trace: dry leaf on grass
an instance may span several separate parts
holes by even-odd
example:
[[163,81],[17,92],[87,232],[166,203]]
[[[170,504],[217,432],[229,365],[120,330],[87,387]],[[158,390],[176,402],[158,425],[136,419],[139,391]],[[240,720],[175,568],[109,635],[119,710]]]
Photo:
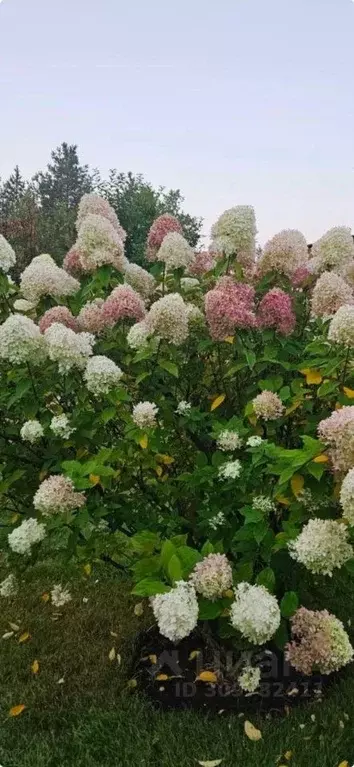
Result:
[[9,625],[11,629],[15,632],[19,631],[20,627],[20,626],[15,623],[11,622],[9,622]]
[[84,572],[87,576],[90,576],[92,571],[92,567],[90,563],[86,564],[85,564],[83,568]]
[[9,631],[11,632],[7,632],[3,634],[2,639],[6,639],[4,640],[11,638],[13,635],[14,637],[14,631]]
[[19,643],[23,643],[27,641],[30,637],[30,633],[27,631],[23,633],[22,633],[19,638],[18,641]]
[[148,657],[151,663],[151,664],[156,665],[157,663],[157,655],[155,654],[150,654]]
[[201,651],[199,650],[193,650],[189,655],[188,661],[192,661],[198,657],[201,653]]
[[218,396],[212,401],[210,408],[210,410],[211,412],[218,408],[224,401],[226,398],[226,394],[222,394]]
[[137,686],[137,680],[135,679],[129,679],[127,683],[127,688],[130,689],[135,689]]
[[121,655],[118,652],[116,657],[117,661],[119,667],[120,666],[122,661]]
[[206,761],[198,761],[198,764],[202,766],[200,767],[217,767],[222,763],[223,759],[216,759],[218,760]]
[[209,683],[216,683],[217,681],[217,675],[212,671],[202,671],[196,679],[196,681],[201,681]]
[[19,705],[12,707],[9,712],[9,716],[12,717],[16,717],[20,715],[26,708],[27,707],[23,704],[19,704]]
[[50,600],[50,594],[46,592],[41,595],[41,597],[42,601],[46,603]]
[[255,741],[262,739],[262,735],[261,731],[254,726],[248,719],[244,723],[244,729],[245,733],[250,740]]
[[31,665],[31,670],[34,675],[38,674],[39,670],[39,664],[38,660],[34,660],[32,664]]
[[116,656],[116,651],[114,647],[109,651],[108,657],[110,661],[114,661]]
[[134,609],[134,613],[137,617],[141,617],[142,616],[144,611],[144,607],[143,603],[139,603],[135,605]]

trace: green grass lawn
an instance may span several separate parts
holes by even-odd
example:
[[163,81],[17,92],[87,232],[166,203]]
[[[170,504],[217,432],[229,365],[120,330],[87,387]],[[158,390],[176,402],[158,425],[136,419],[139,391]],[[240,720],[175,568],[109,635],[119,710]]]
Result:
[[[248,717],[262,732],[262,740],[255,742],[248,741],[243,728],[244,718],[236,715],[220,716],[189,712],[158,713],[140,693],[128,689],[127,682],[131,675],[131,659],[137,632],[149,619],[147,612],[140,618],[134,615],[134,601],[129,594],[129,585],[113,571],[94,567],[90,578],[73,568],[67,570],[65,579],[55,566],[38,565],[29,571],[16,599],[11,601],[0,599],[1,636],[10,630],[9,620],[21,628],[12,638],[0,639],[0,766],[6,767],[189,767],[201,761],[222,759],[221,767],[273,767],[287,764],[291,767],[337,767],[343,761],[354,764],[354,663],[343,681],[334,685],[322,703],[301,706],[284,718]],[[337,577],[335,590],[328,579],[317,586],[311,602],[317,606],[327,606],[347,623],[354,614],[354,589],[352,580]],[[41,595],[59,581],[70,584],[73,600],[56,614],[52,606],[41,599]],[[9,708],[20,704],[27,706],[22,715],[9,719]],[[122,659],[121,665],[107,657],[113,646]],[[34,660],[39,661],[39,673],[34,676],[30,667]],[[21,632],[30,632],[30,638],[22,643],[17,642]],[[306,596],[308,586],[305,582],[302,588]],[[291,759],[285,759],[285,753],[290,751]]]

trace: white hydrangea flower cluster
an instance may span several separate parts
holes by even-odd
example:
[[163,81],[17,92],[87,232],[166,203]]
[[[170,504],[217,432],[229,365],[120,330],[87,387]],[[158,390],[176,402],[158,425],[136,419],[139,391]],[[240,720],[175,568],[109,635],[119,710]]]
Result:
[[328,333],[328,340],[332,342],[337,343],[348,348],[354,348],[354,305],[346,304],[339,308],[330,323]]
[[87,363],[88,359],[93,353],[92,347],[95,342],[94,335],[84,332],[76,333],[70,328],[59,323],[53,323],[45,332],[44,336],[47,346],[49,357],[53,362],[58,362],[59,372],[66,373],[75,367],[80,369],[84,369]]
[[332,270],[340,273],[354,260],[354,244],[350,228],[344,226],[340,227],[334,227],[326,232],[319,240],[314,243],[311,252],[310,266],[313,273],[318,273]]
[[237,585],[235,592],[235,602],[231,605],[230,612],[231,625],[253,644],[263,644],[272,638],[279,627],[281,618],[279,606],[275,597],[266,590],[265,586],[251,585],[245,581]]
[[9,574],[0,584],[0,596],[4,598],[11,598],[17,595],[18,589],[18,585],[17,580],[14,574]]
[[150,333],[150,329],[147,325],[145,319],[132,325],[127,335],[127,342],[129,346],[133,349],[139,350],[147,346]]
[[194,259],[194,252],[185,238],[179,232],[173,231],[175,232],[169,232],[164,238],[157,254],[157,260],[165,263],[167,269],[172,270],[180,267],[187,268],[191,265]]
[[50,516],[54,514],[65,513],[82,507],[86,501],[84,493],[80,492],[75,492],[73,483],[69,478],[62,475],[53,475],[43,481],[34,496],[33,501],[34,508],[39,512],[46,516]]
[[275,505],[271,498],[263,495],[253,497],[252,502],[252,508],[257,511],[261,512],[262,514],[267,515],[275,511]]
[[41,297],[48,295],[58,299],[67,296],[72,295],[78,291],[80,287],[79,281],[70,275],[63,269],[58,266],[49,254],[43,254],[33,258],[31,262],[21,274],[20,283],[20,289],[24,298],[31,302],[38,303]]
[[120,223],[114,210],[107,200],[94,193],[87,193],[82,196],[79,205],[76,226],[78,232],[84,220],[88,215],[93,214],[106,218],[111,224],[118,234],[124,244],[127,235]]
[[149,332],[176,345],[180,345],[187,339],[189,329],[188,325],[189,319],[188,309],[181,295],[177,293],[171,293],[159,299],[152,304],[145,321],[149,329]]
[[4,323],[0,324],[0,358],[6,359],[13,364],[21,364],[29,362],[36,365],[42,363],[46,356],[46,346],[42,335],[37,325],[28,317],[18,314],[14,314],[9,316]]
[[271,420],[275,420],[281,417],[285,411],[285,408],[280,398],[277,394],[268,390],[264,390],[252,400],[255,414],[257,418],[261,418],[266,421]]
[[28,421],[24,423],[21,429],[20,433],[22,440],[30,442],[31,444],[35,444],[37,442],[43,437],[44,433],[43,427],[37,420],[33,419]]
[[311,316],[318,318],[323,317],[325,318],[333,316],[341,306],[354,303],[354,297],[353,290],[345,281],[342,277],[334,272],[323,272],[317,281],[313,289],[311,300]]
[[128,264],[126,257],[124,255],[124,247],[123,240],[109,220],[101,215],[93,214],[87,214],[83,220],[78,231],[78,237],[75,246],[79,253],[80,263],[84,271],[90,272],[105,264],[112,264],[119,272],[124,272]]
[[242,440],[238,433],[234,431],[226,429],[222,431],[219,435],[217,439],[217,447],[221,450],[226,452],[229,451],[234,451],[242,446]]
[[142,429],[149,428],[154,428],[157,424],[156,416],[158,412],[158,408],[156,404],[148,401],[140,402],[133,407],[132,417],[134,422],[138,427]]
[[10,547],[15,553],[24,554],[30,554],[32,546],[41,541],[46,537],[46,529],[44,524],[40,523],[34,518],[29,518],[24,521],[8,535],[8,542]]
[[224,592],[232,587],[232,570],[231,565],[227,558],[224,554],[211,553],[196,564],[190,576],[190,580],[197,592],[207,599],[214,601],[223,596]]
[[200,283],[198,279],[197,278],[189,277],[185,277],[180,280],[181,289],[186,291],[187,292],[191,290],[195,290],[195,289],[200,287]]
[[259,686],[261,678],[261,669],[258,667],[253,667],[250,665],[246,665],[238,677],[238,683],[240,687],[244,692],[249,693],[254,693]]
[[59,608],[63,607],[63,606],[71,601],[72,597],[68,589],[63,588],[61,584],[55,584],[50,592],[51,596],[51,601],[54,607]]
[[190,413],[192,406],[188,401],[182,400],[178,403],[178,404],[175,412],[180,415],[182,415],[186,416]]
[[212,227],[211,234],[213,241],[213,249],[217,252],[221,251],[227,256],[235,256],[242,251],[251,252],[253,253],[255,249],[255,239],[257,232],[254,208],[251,206],[237,206],[227,210],[223,213]]
[[109,358],[103,355],[96,355],[89,359],[83,376],[88,390],[96,396],[108,393],[113,388],[117,386],[123,375],[122,370]]
[[221,479],[235,479],[239,477],[241,473],[242,469],[242,464],[237,458],[236,460],[227,462],[219,467],[218,476]]
[[135,263],[128,263],[124,275],[125,282],[130,285],[133,289],[141,295],[145,302],[149,300],[156,287],[156,282],[153,276],[146,270],[137,264]]
[[19,312],[26,313],[31,311],[36,308],[36,304],[33,302],[21,298],[14,301],[13,307],[15,311],[15,312]]
[[246,444],[250,447],[257,447],[261,445],[264,441],[265,440],[261,437],[257,435],[251,435],[247,440]]
[[308,249],[306,240],[303,234],[299,230],[283,230],[275,235],[267,242],[257,265],[261,276],[271,271],[278,272],[291,276],[299,267],[304,265],[308,260]]
[[62,413],[62,414],[53,417],[50,424],[50,428],[53,432],[55,436],[65,439],[69,439],[70,435],[76,430],[70,424],[70,420],[66,414]]
[[4,273],[8,273],[9,270],[15,265],[16,261],[16,257],[15,252],[9,242],[5,238],[1,233],[0,235],[0,268]]
[[343,514],[344,518],[348,521],[351,526],[354,526],[354,468],[351,468],[348,472],[344,478],[341,488],[340,495],[340,502],[343,510]]
[[344,523],[333,520],[324,520],[316,518],[309,520],[298,537],[288,544],[290,555],[293,559],[301,563],[312,573],[317,574],[332,576],[335,568],[340,568],[343,564],[354,556],[354,551],[348,540],[348,528]]
[[217,530],[219,528],[218,527],[222,526],[226,523],[226,519],[225,514],[221,511],[219,511],[216,515],[209,519],[209,525],[213,530]]
[[151,606],[161,634],[173,642],[177,642],[188,636],[194,629],[197,625],[199,608],[195,590],[192,584],[184,581],[178,581],[175,586],[170,592],[163,594],[158,594],[151,599]]

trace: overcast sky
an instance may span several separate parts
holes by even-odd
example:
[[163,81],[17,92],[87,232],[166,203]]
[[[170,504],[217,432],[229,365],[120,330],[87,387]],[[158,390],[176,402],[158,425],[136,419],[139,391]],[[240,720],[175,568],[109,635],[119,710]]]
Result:
[[343,0],[149,0],[0,0],[0,177],[6,177],[17,162],[27,177],[47,163],[51,149],[63,141],[78,143],[81,161],[99,168],[104,175],[111,168],[142,173],[155,184],[182,189],[187,211],[205,217],[205,233],[221,211],[236,204],[253,204],[256,209],[260,243],[282,228],[300,228],[310,242],[331,226],[338,224],[354,225],[354,1]]

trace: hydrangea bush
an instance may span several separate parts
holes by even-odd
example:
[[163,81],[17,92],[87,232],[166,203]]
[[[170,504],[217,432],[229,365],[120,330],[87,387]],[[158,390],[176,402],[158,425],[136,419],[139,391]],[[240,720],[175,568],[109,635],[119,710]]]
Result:
[[[16,573],[38,557],[61,556],[65,578],[65,558],[74,557],[82,564],[100,559],[131,572],[137,597],[148,597],[161,634],[175,643],[189,635],[200,621],[209,621],[213,632],[253,648],[275,641],[298,671],[331,673],[352,660],[353,651],[343,625],[325,610],[314,612],[300,604],[295,577],[304,568],[317,578],[334,577],[341,567],[354,572],[354,322],[353,287],[348,281],[354,265],[354,245],[349,229],[335,227],[317,242],[309,255],[303,235],[295,230],[282,231],[268,242],[262,254],[256,247],[256,221],[253,209],[243,205],[224,212],[213,227],[211,250],[194,254],[172,215],[161,216],[151,228],[146,247],[148,270],[129,263],[124,254],[125,233],[110,205],[95,195],[86,195],[80,205],[75,243],[59,267],[50,255],[37,256],[21,275],[19,287],[7,276],[16,256],[3,237],[0,243],[0,292],[2,319],[0,330],[1,408],[1,538],[10,568],[0,593],[9,597],[17,584]],[[260,671],[247,665],[240,676],[241,688],[250,691],[257,687]]]

